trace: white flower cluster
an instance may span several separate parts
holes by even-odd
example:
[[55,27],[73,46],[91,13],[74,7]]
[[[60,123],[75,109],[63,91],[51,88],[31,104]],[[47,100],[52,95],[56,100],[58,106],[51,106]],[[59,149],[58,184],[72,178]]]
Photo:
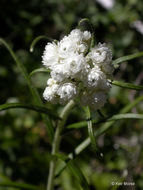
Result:
[[88,105],[95,109],[99,109],[105,104],[106,100],[106,93],[110,88],[111,86],[108,79],[111,79],[114,69],[112,63],[111,65],[112,55],[111,50],[104,44],[99,44],[93,48],[90,49],[91,37],[91,33],[87,31],[82,32],[80,29],[76,29],[71,31],[71,33],[67,36],[66,36],[59,42],[48,43],[45,48],[44,55],[43,53],[42,61],[45,67],[51,71],[51,78],[49,78],[47,82],[47,86],[43,94],[44,99],[53,103],[59,102],[63,104],[67,102],[72,99],[79,98],[82,105]]

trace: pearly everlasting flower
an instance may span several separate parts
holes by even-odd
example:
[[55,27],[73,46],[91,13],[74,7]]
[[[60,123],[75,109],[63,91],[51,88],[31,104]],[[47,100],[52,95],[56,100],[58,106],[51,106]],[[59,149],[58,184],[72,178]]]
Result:
[[89,52],[89,56],[92,60],[94,65],[99,64],[101,64],[105,62],[108,63],[110,63],[112,59],[112,53],[110,49],[105,45],[107,44],[103,44],[99,43],[97,47],[92,48],[90,54]]
[[57,101],[57,93],[59,86],[58,84],[53,84],[53,85],[46,87],[46,88],[43,94],[44,99],[53,103],[56,103]]
[[58,83],[57,82],[57,81],[52,78],[49,78],[47,81],[47,85],[51,87],[52,86]]
[[112,53],[110,49],[105,45],[107,44],[103,44],[99,43],[97,47],[92,48],[91,52],[88,55],[88,60],[92,59],[91,60],[93,61],[91,61],[93,65],[93,66],[97,66],[98,65],[105,74],[106,72],[106,74],[111,76],[114,70],[114,67],[111,62],[112,60]]
[[59,56],[62,60],[63,59],[68,57],[70,53],[75,52],[77,48],[77,44],[73,43],[71,38],[70,38],[66,36],[59,42],[58,46],[59,48]]
[[91,97],[91,102],[90,103],[91,107],[95,108],[94,107],[97,109],[101,109],[99,108],[103,107],[106,102],[106,97],[105,93],[101,91],[102,92],[93,93]]
[[76,87],[74,84],[70,83],[64,83],[64,84],[60,86],[57,92],[57,94],[58,94],[60,98],[60,102],[63,103],[64,103],[72,99],[76,96],[77,92]]
[[89,106],[95,110],[99,109],[104,106],[104,105],[106,102],[106,94],[104,92],[100,91],[98,92],[88,92],[82,95],[81,100],[82,104],[85,106]]
[[66,60],[66,65],[68,69],[69,73],[69,77],[72,79],[83,79],[83,78],[86,73],[87,71],[88,73],[88,65],[86,64],[86,60],[83,54],[73,54],[68,58]]
[[114,66],[110,63],[105,63],[107,62],[103,63],[103,65],[101,67],[103,72],[107,74],[105,75],[109,75],[112,79],[113,70],[114,72]]
[[78,29],[74,29],[74,31],[73,29],[69,35],[69,37],[73,40],[74,40],[75,43],[80,44],[82,41],[84,36],[82,31]]
[[88,105],[94,109],[99,109],[105,104],[106,100],[106,93],[111,87],[109,81],[112,77],[112,75],[114,68],[111,62],[112,60],[112,53],[110,49],[104,44],[99,43],[96,47],[90,48],[91,36],[91,32],[87,31],[82,32],[79,28],[74,30],[72,30],[70,34],[66,36],[60,41],[56,43],[49,43],[46,45],[42,60],[43,63],[46,68],[50,69],[50,73],[51,77],[47,82],[47,86],[43,94],[44,99],[50,102],[55,103],[60,102],[58,103],[64,104],[73,99],[80,97],[80,102],[84,105]]
[[92,68],[89,73],[88,72],[86,84],[87,88],[91,88],[104,90],[108,90],[110,87],[110,85],[107,79],[106,80],[106,75],[102,72],[98,66],[97,66],[93,68]]
[[87,31],[84,31],[83,35],[83,39],[86,41],[90,40],[91,38],[91,33]]
[[45,48],[45,50],[43,56],[42,55],[43,60],[44,61],[42,61],[44,65],[46,68],[50,68],[54,65],[58,63],[58,46],[54,43],[48,43]]
[[67,65],[61,64],[53,66],[51,73],[51,77],[55,80],[59,82],[61,82],[68,78],[69,76],[69,70],[68,72],[67,67],[64,67]]
[[51,78],[49,78],[47,82],[47,86],[48,85],[45,90],[43,94],[44,99],[48,101],[50,101],[54,103],[58,102],[57,101],[57,91],[59,87],[59,86],[55,80]]

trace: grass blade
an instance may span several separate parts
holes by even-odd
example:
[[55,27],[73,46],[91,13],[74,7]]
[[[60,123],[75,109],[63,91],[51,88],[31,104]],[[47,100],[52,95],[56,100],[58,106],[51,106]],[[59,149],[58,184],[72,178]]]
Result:
[[140,53],[137,53],[125,56],[121,57],[117,59],[112,62],[114,65],[118,65],[120,63],[134,59],[139,57],[143,56],[143,52],[138,52]]
[[32,77],[32,75],[37,73],[42,72],[49,73],[49,70],[45,68],[38,68],[40,69],[36,69],[32,71],[29,75],[29,77]]
[[129,83],[127,83],[119,81],[112,81],[111,83],[114,85],[124,88],[136,90],[143,90],[143,86],[141,85],[136,85]]
[[6,103],[8,104],[4,104],[0,105],[0,111],[1,111],[14,108],[23,108],[28,109],[42,113],[47,114],[53,117],[54,118],[56,118],[61,119],[53,113],[47,108],[43,106],[31,105],[32,104],[17,103]]
[[[8,44],[7,45],[6,41],[1,38],[0,37],[0,42],[4,45],[11,55],[13,59],[17,65],[20,71],[23,75],[25,79],[30,90],[33,97],[34,101],[36,105],[43,106],[43,103],[40,97],[38,92],[34,86],[33,85],[30,79],[27,71],[23,64],[20,62],[15,54]],[[54,132],[51,120],[50,119],[48,116],[42,115],[42,117],[47,127],[47,131],[49,138],[50,142],[52,142],[54,134]]]
[[30,46],[30,52],[33,52],[34,48],[38,41],[39,42],[41,40],[45,39],[46,40],[52,42],[54,40],[46,36],[42,35],[40,36],[36,37],[32,42]]

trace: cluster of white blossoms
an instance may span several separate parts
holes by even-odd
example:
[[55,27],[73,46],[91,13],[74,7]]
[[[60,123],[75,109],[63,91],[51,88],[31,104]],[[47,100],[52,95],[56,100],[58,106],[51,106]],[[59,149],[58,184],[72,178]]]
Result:
[[112,55],[111,50],[104,44],[99,43],[96,47],[90,48],[91,40],[91,32],[87,31],[82,32],[79,28],[71,31],[69,35],[64,37],[61,41],[57,42],[49,43],[46,45],[44,53],[42,57],[42,61],[45,67],[51,71],[50,73],[51,77],[47,82],[47,86],[43,94],[44,99],[50,102],[54,103],[58,103],[64,104],[73,99],[79,99],[82,105],[87,105],[95,109],[99,109],[105,104],[106,100],[106,94],[108,90],[109,90],[111,86],[109,81],[112,77],[112,72],[113,74],[114,68],[112,64],[111,65]]

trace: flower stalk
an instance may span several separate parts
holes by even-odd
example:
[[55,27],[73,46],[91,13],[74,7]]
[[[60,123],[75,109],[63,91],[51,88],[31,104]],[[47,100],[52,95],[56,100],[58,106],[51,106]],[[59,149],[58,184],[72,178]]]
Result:
[[[61,120],[59,120],[55,133],[55,134],[52,146],[52,150],[51,154],[54,155],[57,153],[58,153],[60,145],[61,139],[61,133],[64,127],[64,125],[70,112],[74,105],[75,104],[73,100],[71,100],[64,108],[60,115]],[[49,173],[47,186],[47,190],[53,190],[54,184],[54,178],[56,163],[57,159],[55,158],[52,160],[51,160],[49,168]]]

